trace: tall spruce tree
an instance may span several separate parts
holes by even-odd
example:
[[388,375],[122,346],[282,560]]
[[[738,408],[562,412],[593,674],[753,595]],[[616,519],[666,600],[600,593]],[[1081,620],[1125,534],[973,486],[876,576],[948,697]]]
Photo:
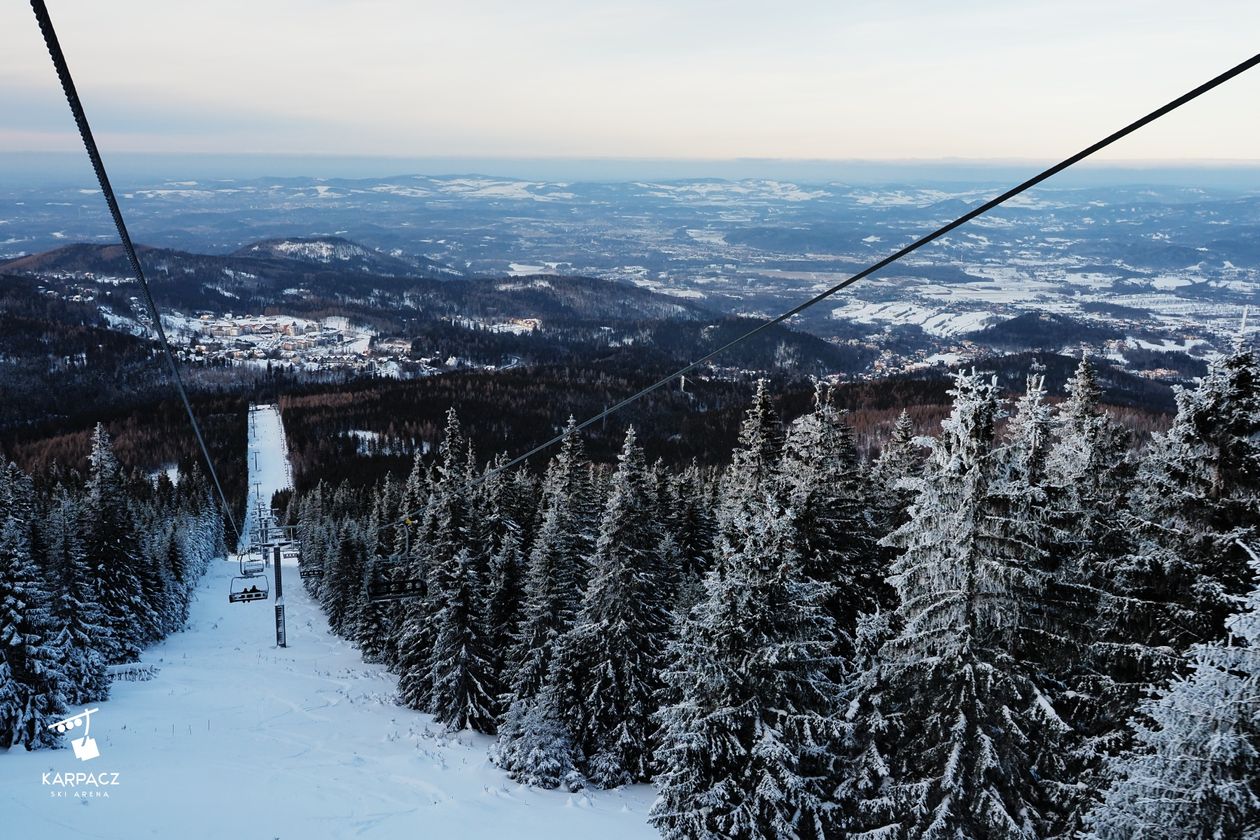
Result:
[[442,596],[433,618],[434,640],[431,658],[432,688],[430,710],[438,722],[452,729],[470,729],[489,734],[494,734],[497,686],[484,623],[485,593],[479,553],[465,547],[458,549],[454,558],[442,565],[443,579],[437,583]]
[[575,423],[571,419],[558,452],[548,467],[542,490],[540,524],[529,555],[519,634],[513,654],[515,668],[508,676],[506,707],[492,758],[510,772],[516,773],[529,758],[530,747],[518,743],[525,732],[526,721],[544,684],[557,640],[574,624],[587,574],[586,561],[590,547],[584,497],[590,494],[589,472]]
[[[505,686],[517,663],[511,658],[519,634],[523,603],[523,586],[525,571],[525,560],[518,531],[508,531],[498,551],[491,559],[487,584],[486,625],[488,655],[490,656],[496,685]],[[506,709],[504,692],[497,696],[494,704],[496,721],[501,718]]]
[[649,818],[665,838],[767,838],[824,836],[829,818],[827,801],[833,781],[832,748],[838,735],[835,719],[836,687],[828,678],[834,630],[823,606],[827,588],[804,575],[791,524],[772,495],[761,495],[760,512],[742,521],[743,538],[720,554],[716,566],[705,579],[705,599],[693,609],[672,649],[665,677],[673,702],[660,711],[659,795]]
[[[1241,612],[1228,621],[1229,640],[1193,646],[1190,652],[1190,670],[1143,704],[1141,716],[1135,720],[1136,742],[1133,749],[1112,762],[1113,783],[1091,816],[1088,837],[1098,840],[1126,840],[1139,837],[1160,840],[1194,837],[1255,839],[1260,836],[1260,589],[1254,587]],[[1253,555],[1253,571],[1260,577],[1260,560],[1243,545],[1239,547]]]
[[89,566],[79,534],[80,519],[74,499],[65,487],[59,484],[53,490],[43,520],[43,537],[45,577],[52,593],[52,614],[57,630],[53,641],[64,677],[62,693],[66,703],[73,706],[108,698],[109,684],[104,653],[99,648],[104,631],[100,606],[91,579]]
[[[1131,551],[1130,530],[1126,512],[1135,466],[1129,455],[1130,435],[1102,407],[1103,392],[1094,363],[1084,353],[1052,422],[1052,442],[1045,466],[1046,511],[1052,528],[1048,567],[1052,576],[1047,598],[1060,612],[1064,643],[1058,647],[1058,659],[1050,668],[1059,683],[1054,704],[1077,735],[1071,749],[1063,754],[1069,773],[1080,780],[1082,790],[1094,795],[1100,788],[1107,758],[1122,749],[1128,738],[1127,718],[1133,713],[1147,679],[1166,670],[1170,652],[1151,645],[1145,630],[1158,607],[1142,595],[1124,561]],[[1077,825],[1083,815],[1078,807],[1070,820]],[[1078,806],[1088,804],[1073,796]]]
[[435,618],[458,578],[460,566],[457,557],[466,537],[468,506],[466,465],[468,446],[456,410],[452,407],[447,413],[443,439],[439,446],[436,472],[431,484],[423,519],[417,534],[416,561],[412,566],[413,573],[423,571],[426,588],[424,596],[408,602],[399,641],[400,655],[400,695],[405,704],[415,709],[432,710],[434,681],[437,669],[443,665],[436,657],[434,642],[436,633]]
[[1248,559],[1240,544],[1254,544],[1260,536],[1260,370],[1253,350],[1240,339],[1230,354],[1213,361],[1195,390],[1177,390],[1177,414],[1169,431],[1156,437],[1145,456],[1132,506],[1138,545],[1122,571],[1139,581],[1146,599],[1163,605],[1149,628],[1154,639],[1179,650],[1191,643],[1217,640],[1224,635],[1224,622],[1249,587]]
[[34,503],[32,481],[11,463],[0,480],[0,661],[0,673],[10,684],[0,689],[0,747],[22,746],[29,750],[57,744],[57,737],[48,727],[64,714],[65,708],[61,688],[66,679],[56,642],[57,626],[52,611],[52,601],[41,570],[32,552]]
[[826,385],[820,382],[815,389],[814,410],[791,423],[775,474],[806,575],[826,585],[830,592],[826,607],[838,633],[837,655],[851,656],[858,614],[872,612],[890,600],[874,521],[867,507],[867,484],[861,469],[852,430],[832,402]]
[[731,463],[723,477],[717,525],[719,536],[730,542],[738,541],[748,519],[757,513],[755,506],[774,484],[784,441],[782,422],[775,411],[766,379],[760,379],[757,384],[752,403],[746,412]]
[[923,466],[922,450],[915,444],[915,428],[908,412],[904,408],[894,423],[889,435],[871,469],[871,483],[879,494],[875,506],[875,512],[881,519],[883,527],[887,533],[905,523],[908,509],[917,491],[917,482],[921,475]]
[[900,553],[891,578],[901,600],[896,615],[900,632],[884,646],[885,714],[897,717],[885,751],[891,763],[895,812],[902,830],[910,836],[928,838],[1033,838],[1043,833],[1046,794],[1033,763],[1047,718],[1055,717],[1031,665],[1011,654],[1021,648],[1043,590],[1043,579],[1036,569],[1039,541],[1024,508],[1006,486],[1010,461],[996,448],[994,430],[998,412],[997,384],[974,372],[958,374],[952,393],[955,405],[933,447],[922,488],[910,510],[910,520],[887,539]]
[[128,500],[123,472],[112,451],[110,439],[103,425],[98,424],[93,433],[87,494],[82,507],[85,552],[91,570],[107,633],[103,639],[102,649],[109,662],[129,662],[138,659],[143,633],[141,615],[148,607],[144,599],[139,570],[141,563],[139,536]]
[[592,573],[575,626],[558,641],[544,690],[547,713],[565,722],[582,770],[594,786],[609,787],[649,780],[652,768],[651,721],[661,683],[659,671],[671,624],[657,549],[661,530],[653,514],[651,477],[632,428],[625,437],[590,566]]

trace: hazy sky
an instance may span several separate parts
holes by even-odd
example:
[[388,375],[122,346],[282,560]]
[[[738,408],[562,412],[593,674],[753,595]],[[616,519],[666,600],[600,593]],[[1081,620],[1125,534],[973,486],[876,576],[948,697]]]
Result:
[[[1060,158],[1260,50],[1260,3],[1256,0],[919,2],[638,0],[463,0],[441,3],[413,0],[212,0],[48,0],[51,12],[103,151],[451,156],[896,159],[915,158]],[[27,3],[9,0],[0,9],[0,151],[78,149],[78,140]],[[1260,160],[1260,75],[1258,68],[1109,151],[1109,160]]]

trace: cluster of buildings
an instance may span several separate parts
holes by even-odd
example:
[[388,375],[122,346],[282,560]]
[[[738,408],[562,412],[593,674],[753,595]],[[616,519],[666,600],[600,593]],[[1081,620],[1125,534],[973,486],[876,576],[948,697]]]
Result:
[[277,362],[305,369],[350,368],[367,368],[380,360],[372,345],[373,333],[366,328],[351,325],[343,318],[331,318],[317,321],[290,316],[221,314],[202,312],[191,318],[176,314],[163,317],[169,333],[184,345],[192,358],[201,361],[223,360],[230,362]]

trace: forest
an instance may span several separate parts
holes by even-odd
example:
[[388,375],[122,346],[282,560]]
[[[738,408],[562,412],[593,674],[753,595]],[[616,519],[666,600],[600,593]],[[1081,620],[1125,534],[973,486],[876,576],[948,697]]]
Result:
[[1260,385],[1255,353],[1241,342],[1192,388],[1178,389],[1171,426],[1140,435],[1106,409],[1098,369],[1084,357],[1066,383],[1066,400],[1048,399],[1045,370],[1034,366],[1010,396],[994,374],[963,370],[952,376],[945,415],[929,428],[903,413],[868,459],[834,390],[820,384],[799,411],[781,412],[766,381],[759,382],[725,463],[674,463],[648,457],[633,426],[624,433],[614,466],[590,458],[572,423],[541,475],[482,457],[454,408],[431,456],[417,450],[409,475],[387,474],[366,493],[356,482],[320,480],[286,501],[302,545],[303,583],[321,602],[331,628],[397,674],[399,701],[450,727],[495,735],[489,758],[514,780],[541,788],[604,788],[652,780],[660,792],[649,819],[665,838],[1223,838],[1260,836]]
[[18,745],[31,749],[58,745],[60,738],[48,726],[64,717],[68,708],[108,698],[111,666],[135,662],[142,650],[185,626],[193,590],[211,559],[225,554],[221,513],[210,497],[209,484],[195,468],[176,485],[163,474],[155,480],[142,472],[123,468],[102,425],[93,434],[87,473],[53,467],[32,477],[10,462],[0,476],[0,749]]

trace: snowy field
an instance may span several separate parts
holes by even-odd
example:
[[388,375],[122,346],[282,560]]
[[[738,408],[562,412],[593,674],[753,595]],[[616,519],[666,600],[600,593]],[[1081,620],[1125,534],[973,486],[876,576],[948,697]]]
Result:
[[[180,838],[295,838],[596,838],[603,840],[656,837],[645,818],[654,793],[647,786],[597,793],[538,791],[515,785],[485,759],[489,738],[469,733],[446,734],[426,715],[394,705],[395,679],[378,666],[365,665],[352,645],[329,634],[322,614],[302,588],[295,566],[283,569],[289,648],[275,648],[272,601],[229,605],[226,597],[235,564],[217,563],[202,581],[187,629],[145,652],[143,662],[159,670],[150,682],[115,682],[110,701],[95,704],[90,731],[101,756],[80,762],[70,750],[0,752],[0,836],[24,840],[51,838]],[[258,469],[250,453],[251,483],[260,482],[264,496],[290,483],[278,413],[269,407],[254,414],[250,429],[259,449]],[[91,773],[117,785],[64,787],[42,783],[44,774]]]

